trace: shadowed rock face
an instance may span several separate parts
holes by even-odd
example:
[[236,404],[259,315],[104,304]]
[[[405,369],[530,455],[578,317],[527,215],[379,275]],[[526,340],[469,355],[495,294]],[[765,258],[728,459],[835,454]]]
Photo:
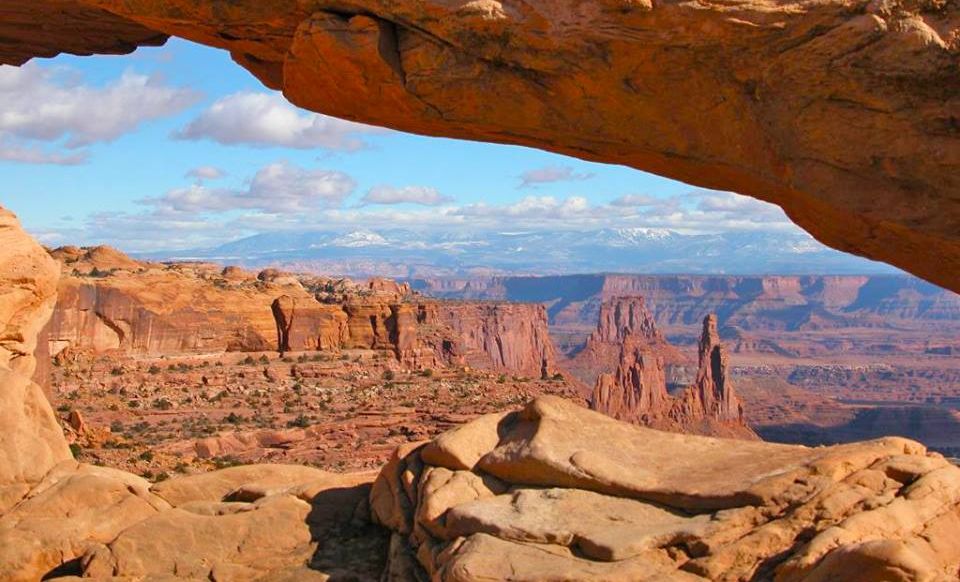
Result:
[[[121,52],[169,34],[225,49],[269,87],[281,89],[292,102],[312,110],[418,133],[528,145],[594,160],[628,165],[702,186],[735,191],[780,204],[797,224],[836,248],[889,262],[956,291],[960,288],[960,123],[957,111],[960,9],[955,3],[927,1],[781,2],[754,0],[721,3],[653,2],[646,0],[489,0],[473,1],[349,0],[342,2],[275,0],[202,1],[104,0],[43,0],[31,3],[29,14],[17,7],[0,7],[0,38],[15,39],[0,46],[0,62],[14,63],[58,52]],[[23,29],[34,33],[20,42]]]

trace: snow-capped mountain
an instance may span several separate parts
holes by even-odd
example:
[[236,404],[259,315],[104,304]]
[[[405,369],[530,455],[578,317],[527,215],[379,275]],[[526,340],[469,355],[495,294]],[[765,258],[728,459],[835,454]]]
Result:
[[622,228],[585,231],[424,231],[401,229],[289,232],[259,234],[213,248],[150,254],[151,259],[199,259],[251,266],[284,265],[337,274],[363,276],[382,273],[397,276],[431,273],[462,274],[485,272],[548,274],[596,272],[753,274],[766,273],[870,274],[896,272],[893,268],[827,248],[803,233],[737,232],[718,234],[685,234],[664,229]]

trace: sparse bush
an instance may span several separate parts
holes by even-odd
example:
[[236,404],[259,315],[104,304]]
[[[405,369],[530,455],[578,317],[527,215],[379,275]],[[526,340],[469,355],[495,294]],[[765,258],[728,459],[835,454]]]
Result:
[[119,376],[123,375],[124,371],[121,367],[113,367],[109,373],[113,376]]
[[81,454],[82,450],[80,445],[76,443],[71,443],[69,446],[72,455],[75,459],[79,458],[80,454]]
[[288,422],[287,425],[290,428],[305,428],[309,427],[311,423],[309,418],[305,414],[300,414],[294,419]]
[[425,368],[421,373],[422,376],[426,378],[432,378],[434,374],[434,370],[431,368]]
[[386,370],[383,374],[383,379],[387,381],[391,381],[395,379],[395,372],[392,370]]
[[148,373],[152,375],[156,375],[160,373],[162,370],[160,367],[155,364],[154,364],[149,367],[148,372]]

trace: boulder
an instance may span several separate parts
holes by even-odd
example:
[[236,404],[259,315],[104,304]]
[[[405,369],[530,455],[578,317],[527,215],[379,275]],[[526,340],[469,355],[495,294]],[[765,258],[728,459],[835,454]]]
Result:
[[[557,397],[543,396],[513,415],[481,418],[425,445],[400,448],[374,484],[371,497],[375,520],[394,531],[387,569],[389,581],[411,576],[447,581],[514,580],[775,580],[783,582],[842,580],[854,582],[954,579],[960,566],[960,469],[915,442],[894,438],[838,446],[816,448],[668,433],[621,422]],[[466,435],[483,435],[484,449],[489,448],[494,426],[499,441],[475,463],[478,445]]]

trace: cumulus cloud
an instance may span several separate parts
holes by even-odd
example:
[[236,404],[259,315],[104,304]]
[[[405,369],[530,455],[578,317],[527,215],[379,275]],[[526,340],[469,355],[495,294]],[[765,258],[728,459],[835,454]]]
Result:
[[86,152],[52,152],[37,146],[38,142],[49,144],[63,142],[62,146],[72,151],[99,142],[109,142],[137,129],[143,122],[173,115],[194,104],[201,96],[193,90],[168,86],[157,78],[129,72],[103,86],[86,85],[77,72],[63,67],[44,67],[34,62],[18,67],[0,66],[0,159],[29,163],[76,164],[85,161]]
[[361,204],[377,204],[381,205],[412,204],[428,206],[436,206],[452,202],[453,198],[441,194],[436,188],[420,186],[395,187],[384,185],[372,187],[361,200]]
[[581,173],[575,172],[573,168],[569,166],[547,166],[545,167],[529,170],[520,175],[520,187],[529,187],[549,183],[587,180],[595,175],[591,173]]
[[154,207],[157,212],[173,214],[182,213],[224,212],[242,209],[274,214],[310,212],[319,208],[327,208],[339,205],[356,187],[355,181],[348,175],[342,172],[326,170],[310,170],[285,162],[277,162],[261,168],[250,180],[246,189],[211,188],[200,183],[171,190],[159,197],[142,199],[141,203]]
[[384,131],[377,128],[318,114],[302,112],[288,102],[279,93],[238,92],[218,100],[174,136],[181,139],[194,140],[209,139],[225,145],[243,144],[261,147],[286,147],[300,149],[318,148],[341,151],[356,151],[366,146],[361,135]]
[[225,171],[217,167],[208,165],[194,168],[189,171],[185,174],[185,177],[192,178],[199,180],[215,180],[223,178],[227,175]]

